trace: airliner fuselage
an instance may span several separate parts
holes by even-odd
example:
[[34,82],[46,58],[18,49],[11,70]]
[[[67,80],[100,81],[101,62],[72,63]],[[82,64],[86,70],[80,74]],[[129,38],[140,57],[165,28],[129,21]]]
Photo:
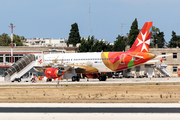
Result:
[[120,71],[120,70],[129,68],[134,66],[148,61],[149,60],[154,58],[156,56],[150,53],[139,52],[137,53],[119,52],[96,52],[94,53],[70,53],[54,54],[50,54],[44,55],[44,63],[47,64],[57,64],[73,66],[82,68],[86,68],[86,70],[84,70],[84,73],[105,72]]

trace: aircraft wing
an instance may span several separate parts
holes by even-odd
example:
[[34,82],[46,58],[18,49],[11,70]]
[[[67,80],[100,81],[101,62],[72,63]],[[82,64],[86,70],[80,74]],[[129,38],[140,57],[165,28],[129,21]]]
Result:
[[82,73],[80,72],[85,73],[92,73],[100,71],[99,70],[91,66],[79,65],[70,65],[71,67],[75,69],[77,73],[79,72]]
[[68,64],[53,63],[45,63],[42,65],[48,67],[46,68],[50,67],[54,68],[58,68],[63,71],[66,72],[72,72],[70,71],[75,70],[78,74],[79,72],[84,73],[88,73],[86,72],[90,73],[94,72],[98,72],[99,70],[91,66],[80,65]]

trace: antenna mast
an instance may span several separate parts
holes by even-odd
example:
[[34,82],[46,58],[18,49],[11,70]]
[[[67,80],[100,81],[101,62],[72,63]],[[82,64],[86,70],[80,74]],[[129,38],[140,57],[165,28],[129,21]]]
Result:
[[125,24],[121,23],[121,37],[123,34],[123,25]]
[[89,36],[92,36],[92,32],[91,23],[90,15],[91,11],[90,12],[91,8],[90,10],[90,3],[89,6]]
[[178,22],[177,24],[177,36],[178,34]]

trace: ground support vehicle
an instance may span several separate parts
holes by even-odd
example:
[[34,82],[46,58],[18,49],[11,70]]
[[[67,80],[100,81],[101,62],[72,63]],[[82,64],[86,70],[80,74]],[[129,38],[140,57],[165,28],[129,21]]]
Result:
[[136,72],[136,76],[137,78],[141,78],[148,77],[147,73],[143,71],[139,71],[141,72]]
[[19,82],[23,81],[21,82],[35,82],[36,81],[38,77],[37,73],[29,73],[31,72],[27,73],[20,78],[16,78],[12,81],[11,82],[17,81]]
[[113,72],[112,75],[113,80],[115,78],[123,78],[122,72]]

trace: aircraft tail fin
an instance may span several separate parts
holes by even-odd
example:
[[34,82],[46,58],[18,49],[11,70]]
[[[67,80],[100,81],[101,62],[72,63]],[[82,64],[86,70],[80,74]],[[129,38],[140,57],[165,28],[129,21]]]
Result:
[[139,33],[139,34],[136,39],[134,43],[130,49],[127,51],[132,52],[149,52],[150,40],[151,39],[152,25],[153,22],[145,22],[144,26],[143,27]]

